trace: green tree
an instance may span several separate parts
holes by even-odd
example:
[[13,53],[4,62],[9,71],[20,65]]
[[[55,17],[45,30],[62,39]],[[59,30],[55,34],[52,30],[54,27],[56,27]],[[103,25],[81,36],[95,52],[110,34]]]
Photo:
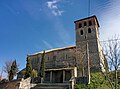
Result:
[[37,76],[37,72],[34,68],[32,71],[32,78],[38,77]]
[[20,71],[20,76],[21,74],[24,79],[26,73],[26,69],[24,69]]
[[13,80],[14,77],[12,69],[11,69],[8,76],[9,80],[8,78],[9,81]]
[[12,64],[11,68],[15,77],[16,73],[17,75],[18,69],[18,65],[15,59]]
[[27,56],[26,70],[25,74],[25,78],[31,77],[32,75],[32,67],[30,59],[29,60]]
[[44,70],[45,72],[45,51],[43,51],[41,63],[39,74],[40,77],[44,77],[45,73]]
[[14,76],[17,74],[18,70],[18,66],[16,62],[16,61],[15,59],[12,63],[9,73],[8,77],[10,82],[10,80],[13,80]]

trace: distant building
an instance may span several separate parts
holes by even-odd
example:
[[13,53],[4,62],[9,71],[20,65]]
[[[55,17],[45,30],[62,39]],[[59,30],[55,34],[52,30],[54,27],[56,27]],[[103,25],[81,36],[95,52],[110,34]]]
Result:
[[[68,82],[71,78],[76,77],[86,77],[88,83],[90,80],[90,72],[103,71],[105,71],[103,64],[105,64],[105,61],[103,53],[100,45],[99,30],[99,24],[97,19],[96,16],[90,16],[92,17],[85,18],[80,20],[74,21],[75,25],[76,39],[76,46],[72,46],[60,48],[48,50],[45,51],[45,82],[54,83],[59,83]],[[31,55],[28,55],[28,58],[31,60],[32,66],[35,70],[39,71],[42,55],[43,52],[39,52]]]

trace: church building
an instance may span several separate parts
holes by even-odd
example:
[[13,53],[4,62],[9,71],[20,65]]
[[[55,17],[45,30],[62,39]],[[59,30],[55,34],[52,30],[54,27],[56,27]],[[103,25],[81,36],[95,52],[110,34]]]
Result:
[[[105,61],[105,60],[102,49],[100,45],[99,28],[99,24],[96,16],[95,15],[93,16],[82,19],[74,21],[75,27],[76,40],[76,44],[75,46],[71,46],[60,48],[53,49],[49,50],[45,50],[45,78],[44,82],[49,83],[63,83],[68,82],[71,80],[69,79],[76,78],[85,77],[89,83],[90,79],[90,73],[92,72],[96,72],[105,71],[104,67]],[[32,54],[27,56],[31,61],[32,66],[35,70],[39,71],[40,66],[43,52],[37,52],[39,53]]]

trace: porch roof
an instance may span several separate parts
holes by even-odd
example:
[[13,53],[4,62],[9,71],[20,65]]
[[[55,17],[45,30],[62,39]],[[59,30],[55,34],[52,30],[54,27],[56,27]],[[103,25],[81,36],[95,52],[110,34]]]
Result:
[[45,71],[51,71],[64,70],[72,70],[77,67],[68,67],[66,68],[56,68],[52,69],[54,68],[50,69],[46,69]]

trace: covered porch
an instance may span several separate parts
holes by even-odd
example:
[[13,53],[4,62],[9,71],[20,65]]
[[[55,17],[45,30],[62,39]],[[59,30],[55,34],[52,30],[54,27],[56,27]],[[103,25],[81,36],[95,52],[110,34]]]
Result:
[[77,77],[77,67],[74,67],[70,68],[65,68],[51,69],[46,69],[45,72],[45,81],[43,82],[50,83],[62,83],[69,82],[69,80],[73,77]]

